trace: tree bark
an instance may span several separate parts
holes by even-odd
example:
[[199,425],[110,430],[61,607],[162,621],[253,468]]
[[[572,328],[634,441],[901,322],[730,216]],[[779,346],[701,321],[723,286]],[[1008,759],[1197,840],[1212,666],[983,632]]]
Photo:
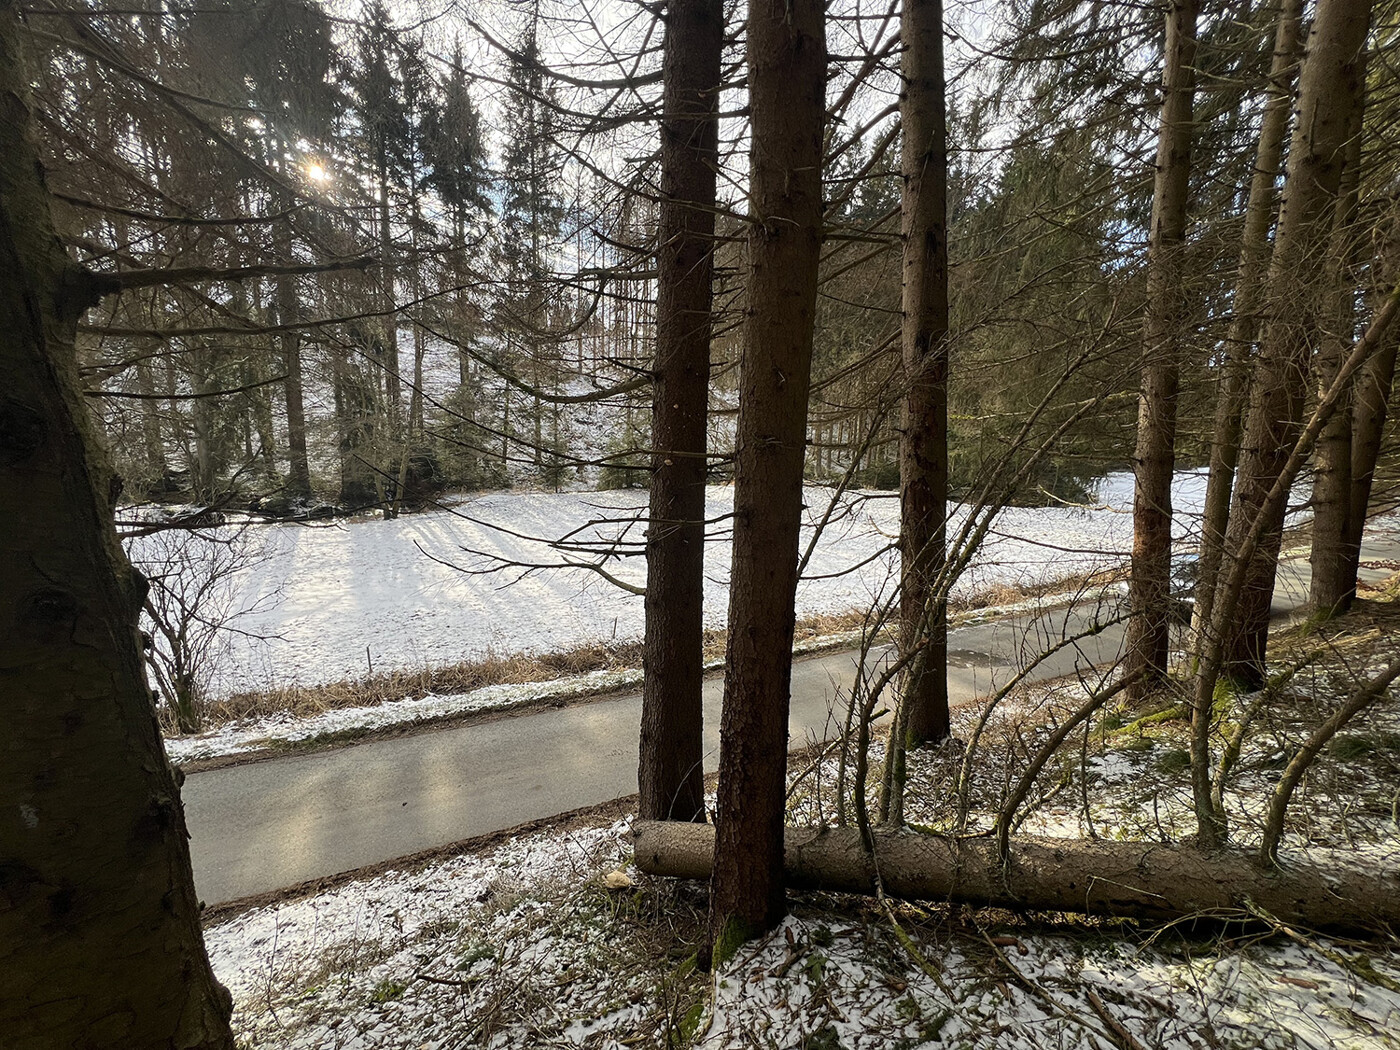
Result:
[[[1314,454],[1313,523],[1310,556],[1311,573],[1309,603],[1314,613],[1326,619],[1347,612],[1355,595],[1356,579],[1354,570],[1348,580],[1347,569],[1354,562],[1345,549],[1350,533],[1353,400],[1351,390],[1320,434]],[[1358,98],[1345,148],[1346,158],[1327,267],[1316,369],[1319,394],[1327,390],[1351,346],[1356,319],[1355,298],[1362,240],[1358,226],[1361,147],[1365,95]],[[1364,62],[1359,76],[1365,85]]]
[[[1391,396],[1400,336],[1392,332],[1378,351],[1365,365],[1356,378],[1353,392],[1349,510],[1347,517],[1347,535],[1342,547],[1348,560],[1345,575],[1354,583],[1359,569],[1360,551]],[[1381,293],[1400,282],[1400,199],[1392,202],[1388,229],[1380,257]]]
[[1208,628],[1199,635],[1191,687],[1193,708],[1191,752],[1192,794],[1198,822],[1197,843],[1206,849],[1223,845],[1227,831],[1223,812],[1217,807],[1212,786],[1209,742],[1214,720],[1202,716],[1213,709],[1216,688],[1225,663],[1228,626],[1234,619],[1253,559],[1270,521],[1281,517],[1292,485],[1312,449],[1317,437],[1361,368],[1379,352],[1400,311],[1400,287],[1395,287],[1381,303],[1364,335],[1358,340],[1339,369],[1329,389],[1321,397],[1283,463],[1258,512],[1230,549],[1230,568],[1219,581],[1216,602]]
[[1143,330],[1141,381],[1135,457],[1134,533],[1129,598],[1131,614],[1127,630],[1126,673],[1134,678],[1129,690],[1130,701],[1152,693],[1167,671],[1170,622],[1170,570],[1172,539],[1172,490],[1180,364],[1186,328],[1186,300],[1182,262],[1186,234],[1195,86],[1196,26],[1200,0],[1173,0],[1167,11],[1161,112],[1147,266],[1147,302]]
[[[1300,431],[1316,329],[1317,296],[1354,110],[1361,96],[1361,68],[1371,8],[1370,0],[1319,0],[1299,81],[1297,108],[1280,219],[1270,271],[1271,316],[1261,339],[1243,440],[1238,483],[1228,532],[1227,551],[1237,551],[1258,517]],[[1286,507],[1279,503],[1265,520],[1226,643],[1224,672],[1245,687],[1258,687],[1264,679],[1269,616]]]
[[662,201],[660,211],[655,365],[653,370],[652,461],[647,549],[646,619],[639,780],[641,816],[650,819],[704,820],[702,708],[705,497],[718,127],[717,109],[724,24],[723,6],[719,0],[673,0],[667,11],[662,127]]
[[1232,316],[1225,343],[1226,360],[1215,409],[1210,463],[1204,506],[1192,631],[1197,637],[1210,621],[1217,579],[1220,571],[1239,450],[1241,416],[1248,398],[1249,377],[1260,321],[1261,294],[1268,273],[1276,189],[1288,127],[1293,80],[1299,63],[1303,0],[1284,0],[1277,25],[1270,74],[1269,98],[1264,109],[1246,206]]
[[228,995],[213,978],[203,947],[178,789],[163,752],[144,675],[137,620],[144,583],[122,555],[112,523],[113,476],[103,464],[76,373],[74,349],[78,317],[97,300],[98,281],[68,260],[55,234],[32,134],[15,0],[0,0],[0,479],[0,564],[0,694],[6,698],[7,729],[0,748],[0,958],[0,1037],[10,1050],[128,1047],[233,1049]]
[[[1254,854],[1238,850],[1203,851],[1189,847],[1149,843],[1090,841],[1019,836],[1012,839],[1005,864],[992,840],[982,837],[958,839],[906,832],[873,832],[873,862],[855,828],[786,828],[784,860],[787,882],[795,888],[872,894],[877,883],[890,896],[912,900],[955,902],[1025,911],[1060,911],[1161,922],[1191,917],[1240,918],[1259,908],[1285,923],[1326,929],[1373,930],[1400,922],[1400,872],[1366,865],[1344,852],[1309,850],[1305,857],[1289,857],[1286,869],[1261,866]],[[716,832],[706,825],[639,821],[634,827],[636,866],[647,874],[704,880],[710,873]]]
[[743,940],[775,925],[784,913],[782,846],[790,678],[806,429],[822,218],[821,176],[826,62],[822,5],[816,0],[750,0],[747,28],[751,125],[749,278],[736,438],[734,528],[727,659],[717,807],[718,841],[711,897],[711,931],[717,961],[723,961]]
[[376,494],[381,503],[381,515],[387,520],[398,517],[397,486],[399,456],[403,454],[406,437],[403,430],[399,343],[398,338],[397,261],[394,257],[387,171],[382,163],[379,172],[378,211],[381,263],[381,309],[386,313],[380,325],[382,343],[374,347],[375,357],[384,373],[385,391],[384,410],[378,425],[383,447],[375,449],[374,464]]
[[137,351],[139,356],[135,366],[138,390],[142,396],[141,411],[143,444],[149,480],[148,492],[158,492],[163,489],[168,468],[166,462],[159,412],[158,400],[153,373],[145,354],[150,352],[153,344],[138,344]]
[[[287,423],[289,468],[286,485],[288,494],[291,498],[310,501],[311,493],[300,333],[285,329],[280,335]],[[278,325],[285,326],[296,324],[299,314],[295,276],[281,275],[276,278],[275,285]],[[278,223],[275,233],[278,254],[284,263],[293,264],[292,236],[290,223]]]
[[901,649],[919,653],[902,682],[897,736],[904,747],[940,741],[949,735],[946,602],[934,594],[946,562],[946,530],[948,487],[948,351],[947,128],[944,72],[942,0],[904,0],[900,27],[903,43],[901,113],[903,133],[901,214],[903,249],[902,319],[905,395],[900,443],[901,523]]

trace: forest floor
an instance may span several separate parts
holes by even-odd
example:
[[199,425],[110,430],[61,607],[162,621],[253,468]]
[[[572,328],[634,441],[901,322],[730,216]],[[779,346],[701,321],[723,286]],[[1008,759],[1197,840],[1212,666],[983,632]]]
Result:
[[[827,894],[793,894],[784,926],[710,976],[694,966],[705,931],[705,886],[642,875],[633,867],[629,820],[613,807],[402,870],[387,870],[311,895],[215,918],[205,933],[216,972],[234,993],[240,1046],[291,1048],[682,1047],[826,1050],[886,1047],[1183,1047],[1400,1047],[1400,942],[1387,930],[1357,941],[1208,918],[1162,926],[1051,914],[1022,915],[941,904],[914,905]],[[1177,841],[1192,829],[1182,716],[1169,695],[1143,709],[1110,708],[1045,771],[1019,828],[1025,833]],[[1289,672],[1275,703],[1249,736],[1227,800],[1233,837],[1242,846],[1257,840],[1262,803],[1300,741],[1369,669],[1392,658],[1400,627],[1400,587],[1367,591],[1354,613],[1320,628],[1304,623],[1279,636],[1270,669]],[[1294,800],[1282,862],[1316,848],[1349,849],[1357,864],[1400,864],[1400,709],[1393,694],[1333,742]],[[984,830],[1007,784],[1058,718],[1082,699],[1082,685],[1062,681],[1009,695],[990,720],[973,763],[966,831]],[[949,831],[962,743],[913,755],[905,816],[914,824]],[[843,792],[839,747],[791,763],[790,822],[830,822]],[[969,739],[980,705],[955,711],[955,741]]]

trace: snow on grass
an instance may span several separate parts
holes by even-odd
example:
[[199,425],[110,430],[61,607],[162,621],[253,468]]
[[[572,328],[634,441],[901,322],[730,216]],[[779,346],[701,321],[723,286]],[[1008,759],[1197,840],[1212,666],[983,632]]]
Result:
[[[502,683],[459,693],[430,693],[328,710],[307,716],[288,712],[236,720],[197,734],[167,737],[166,752],[176,764],[282,749],[312,742],[342,739],[392,727],[428,723],[489,711],[504,711],[543,701],[563,701],[641,687],[644,672],[638,667],[624,667],[525,683]],[[1062,601],[1080,597],[1075,591],[982,607],[954,619],[955,626],[972,625],[1007,616],[1044,611]],[[858,647],[864,639],[862,629],[811,634],[794,641],[794,656]],[[707,673],[723,668],[723,659],[712,659],[705,663]]]
[[[772,935],[746,946],[712,977],[696,972],[692,956],[704,936],[703,894],[684,884],[641,876],[631,867],[626,821],[518,837],[477,856],[459,856],[414,872],[392,872],[244,914],[205,931],[214,971],[235,995],[235,1031],[242,1047],[330,1050],[549,1046],[591,1048],[646,1046],[870,1050],[923,1047],[1069,1048],[1121,1046],[1105,1016],[1145,1046],[1194,1050],[1202,1046],[1268,1048],[1394,1047],[1400,1044],[1400,994],[1362,977],[1366,969],[1400,975],[1400,960],[1382,944],[1344,969],[1355,948],[1322,943],[1322,952],[1281,940],[1232,942],[1188,933],[1097,924],[995,926],[993,917],[897,905],[891,914],[912,939],[928,968],[901,944],[889,917],[868,900],[814,895],[795,899],[792,913]],[[626,876],[610,891],[602,880],[621,868]]]
[[[607,559],[604,569],[632,585],[644,586],[644,492],[486,494],[443,509],[398,518],[326,525],[280,524],[261,526],[263,557],[238,575],[235,609],[247,610],[211,678],[214,695],[292,684],[313,685],[387,671],[453,664],[501,653],[565,651],[587,643],[638,640],[644,627],[642,598],[614,588],[591,570],[500,568],[503,561],[532,564],[598,560],[599,555],[556,549],[527,537],[561,538],[598,550],[619,543],[631,556]],[[997,586],[1022,587],[1120,565],[1130,548],[1131,521],[1117,479],[1107,483],[1112,501],[1095,507],[1007,508],[958,586],[956,598]],[[895,567],[899,501],[890,494],[849,494],[820,538],[796,598],[799,618],[864,608],[890,589]],[[705,625],[723,628],[726,619],[732,487],[713,486],[706,496],[711,539],[706,551]],[[832,490],[809,487],[804,547],[828,505]],[[1178,505],[1187,513],[1197,500],[1200,478],[1188,472],[1179,481]],[[133,560],[143,562],[143,540],[132,541]],[[497,567],[495,574],[462,572]]]
[[177,764],[220,756],[242,754],[304,742],[370,732],[388,727],[436,721],[479,712],[509,709],[544,700],[566,700],[640,685],[643,677],[638,669],[618,670],[600,670],[581,675],[543,682],[498,684],[459,694],[431,694],[378,704],[332,709],[305,718],[284,714],[239,721],[202,734],[170,738],[166,742],[167,755]]

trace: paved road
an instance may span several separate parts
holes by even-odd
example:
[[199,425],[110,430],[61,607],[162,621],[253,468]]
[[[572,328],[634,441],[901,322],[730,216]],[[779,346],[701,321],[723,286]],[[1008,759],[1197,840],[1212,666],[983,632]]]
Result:
[[[346,871],[635,793],[641,695],[634,694],[431,732],[364,743],[332,751],[270,760],[190,775],[183,789],[197,889],[203,901],[214,904]],[[955,702],[982,696],[1012,675],[1025,655],[1041,652],[1061,636],[1082,631],[1097,613],[1090,607],[959,628],[950,633],[950,695]],[[794,747],[832,737],[838,729],[837,693],[848,689],[856,671],[852,653],[832,653],[794,663],[790,741]],[[1055,678],[1085,666],[1112,661],[1121,646],[1122,628],[1112,627],[1076,646],[1064,650],[1037,668],[1033,679]],[[705,684],[706,771],[717,768],[721,680],[714,677]],[[1281,575],[1279,611],[1297,606],[1306,590],[1306,563],[1291,563]],[[1395,543],[1377,556],[1396,557]]]

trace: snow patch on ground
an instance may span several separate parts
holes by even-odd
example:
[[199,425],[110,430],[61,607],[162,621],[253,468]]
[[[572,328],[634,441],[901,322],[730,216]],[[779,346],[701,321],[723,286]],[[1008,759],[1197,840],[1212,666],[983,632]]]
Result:
[[[1117,1045],[1103,1013],[1145,1046],[1194,1050],[1202,1045],[1271,1048],[1400,1047],[1400,996],[1336,963],[1354,949],[1322,942],[1334,957],[1287,942],[1178,941],[1170,930],[1137,940],[1131,932],[1000,930],[1000,956],[976,927],[919,926],[919,909],[903,912],[900,921],[930,967],[925,969],[901,944],[888,920],[876,912],[800,903],[774,934],[746,947],[710,979],[658,947],[653,957],[632,938],[659,923],[684,889],[631,869],[627,822],[516,837],[480,855],[456,857],[414,872],[391,872],[309,897],[252,911],[205,931],[214,970],[235,996],[235,1030],[245,1046],[295,1050],[419,1050],[427,1048],[554,1046],[588,1048],[673,1045],[725,1050],[755,1047],[836,1047],[852,1050],[971,1045],[1019,1050]],[[1400,974],[1400,961],[1382,945],[1373,945],[1369,964],[1382,974]],[[601,876],[620,868],[636,884],[605,891]]]
[[491,710],[506,710],[542,700],[565,700],[641,685],[642,676],[639,670],[600,670],[569,678],[535,683],[493,685],[461,694],[434,694],[371,705],[328,710],[313,716],[300,718],[287,714],[234,722],[210,733],[166,739],[166,751],[173,762],[183,763],[225,755],[241,754],[344,734],[433,721]]

